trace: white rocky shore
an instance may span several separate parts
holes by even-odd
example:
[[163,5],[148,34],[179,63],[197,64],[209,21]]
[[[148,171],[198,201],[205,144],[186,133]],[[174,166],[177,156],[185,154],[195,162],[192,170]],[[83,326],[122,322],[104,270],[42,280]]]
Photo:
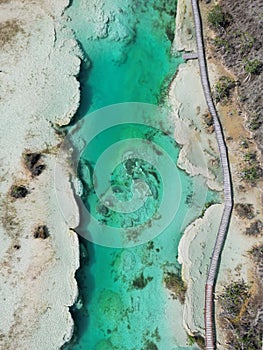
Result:
[[[75,113],[79,104],[79,84],[76,78],[80,64],[80,52],[72,34],[63,23],[63,12],[70,0],[52,0],[34,1],[0,1],[0,135],[1,142],[0,157],[0,197],[1,213],[0,236],[0,348],[5,350],[18,348],[22,350],[35,349],[47,350],[60,348],[72,336],[73,322],[68,307],[73,304],[77,296],[77,286],[74,275],[79,265],[78,239],[74,231],[69,229],[78,226],[79,216],[72,192],[67,157],[56,160],[62,137],[56,133],[52,125],[66,125]],[[64,188],[66,199],[71,215],[66,222],[57,203],[54,182],[54,171],[56,163],[61,176],[60,186]],[[24,164],[23,153],[41,153],[40,164],[44,164],[45,168],[39,176],[32,176]],[[25,198],[11,198],[10,189],[12,185],[22,185],[30,191]],[[46,239],[34,238],[34,229],[41,225],[46,225],[50,236]]]

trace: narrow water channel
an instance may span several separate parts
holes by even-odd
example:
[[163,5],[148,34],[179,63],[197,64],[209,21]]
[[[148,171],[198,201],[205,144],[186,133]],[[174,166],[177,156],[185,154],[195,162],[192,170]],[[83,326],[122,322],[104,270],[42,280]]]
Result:
[[[172,159],[176,172],[180,194],[176,215],[169,226],[153,239],[142,244],[127,248],[108,247],[93,243],[80,237],[81,245],[81,267],[77,274],[81,301],[71,309],[76,327],[76,335],[67,348],[74,350],[164,350],[197,349],[187,343],[187,337],[182,325],[181,305],[165,286],[164,280],[168,273],[174,273],[180,276],[180,267],[177,261],[178,244],[185,226],[201,214],[205,200],[209,202],[214,195],[206,189],[202,179],[193,179],[176,167],[179,148],[171,134],[165,134],[147,125],[128,124],[107,129],[91,141],[81,156],[78,172],[86,190],[81,198],[93,215],[108,225],[117,226],[128,225],[128,220],[134,225],[135,218],[111,212],[101,205],[93,190],[94,184],[88,171],[93,172],[95,165],[102,153],[115,143],[128,139],[142,139],[158,145]],[[147,0],[108,0],[104,1],[73,0],[66,13],[71,19],[70,26],[74,31],[85,56],[82,64],[80,76],[81,90],[81,103],[75,121],[90,117],[91,113],[109,105],[127,102],[138,102],[156,105],[162,104],[170,82],[182,60],[172,49],[172,43],[175,26],[176,1]],[[117,166],[111,177],[111,184],[118,200],[127,201],[131,198],[130,189],[135,177],[147,182],[153,195],[145,205],[145,210],[138,215],[139,220],[147,220],[147,216],[153,216],[160,202],[163,186],[159,173],[142,156]],[[172,172],[168,180],[171,184],[175,181]],[[88,222],[83,229],[90,229]],[[207,192],[207,200],[203,197]]]

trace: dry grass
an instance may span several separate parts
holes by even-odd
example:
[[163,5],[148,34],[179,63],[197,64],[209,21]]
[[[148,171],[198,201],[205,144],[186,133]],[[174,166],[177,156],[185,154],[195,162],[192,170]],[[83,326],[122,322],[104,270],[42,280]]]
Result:
[[[0,47],[2,47],[6,45],[11,43],[17,35],[19,33],[24,33],[24,31],[20,24],[18,20],[13,19],[2,23],[0,23]],[[0,0],[0,3],[3,3],[3,1]]]
[[17,212],[15,208],[11,202],[7,199],[3,199],[1,203],[1,218],[2,224],[8,235],[12,238],[16,238],[18,233],[20,230],[19,222],[18,219]]

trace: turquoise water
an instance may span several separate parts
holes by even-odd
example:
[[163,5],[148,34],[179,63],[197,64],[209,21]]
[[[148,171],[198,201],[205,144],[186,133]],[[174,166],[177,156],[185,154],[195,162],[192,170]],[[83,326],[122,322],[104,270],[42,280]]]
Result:
[[[81,349],[90,350],[171,350],[196,349],[197,347],[187,345],[187,336],[183,333],[178,340],[175,334],[175,328],[180,328],[181,315],[175,313],[175,309],[164,286],[164,277],[167,272],[174,272],[180,275],[180,267],[177,261],[178,244],[184,228],[195,218],[200,215],[205,203],[215,198],[215,194],[208,191],[202,178],[191,178],[175,167],[179,149],[172,137],[172,127],[167,119],[162,121],[168,133],[147,126],[130,124],[116,126],[102,132],[88,144],[81,156],[78,172],[84,186],[83,201],[92,214],[102,225],[114,227],[139,227],[156,214],[163,198],[165,181],[160,175],[160,171],[147,161],[143,153],[132,159],[127,158],[115,167],[109,177],[116,201],[125,202],[132,200],[132,187],[136,180],[145,182],[150,189],[150,194],[140,209],[131,215],[106,208],[94,190],[95,184],[92,174],[102,153],[112,145],[127,139],[143,139],[155,144],[157,148],[155,156],[160,165],[165,154],[168,154],[176,169],[177,181],[172,173],[167,175],[168,180],[180,193],[176,215],[169,226],[158,235],[145,243],[128,248],[120,248],[106,247],[92,243],[80,237],[81,247],[81,267],[77,274],[80,291],[80,302],[71,309],[76,326],[75,338],[66,348],[77,350]],[[72,20],[70,24],[76,35],[85,55],[80,74],[81,90],[81,103],[75,121],[90,117],[89,113],[112,104],[126,102],[143,102],[157,105],[161,103],[171,79],[182,59],[175,54],[171,56],[171,42],[174,25],[176,1],[135,1],[129,0],[100,2],[94,1],[73,0],[71,7],[66,11]],[[112,166],[115,157],[107,157],[103,164],[105,171]],[[83,218],[81,232],[90,230],[90,223]],[[117,153],[123,154],[127,151],[121,143]],[[137,237],[132,236],[127,238],[136,242]],[[98,188],[102,181],[97,176]],[[102,193],[107,192],[107,188],[102,188]],[[163,151],[158,151],[159,146]]]
[[[100,1],[88,1],[74,0],[67,13],[72,19],[71,26],[74,30],[87,59],[83,64],[80,79],[82,86],[83,97],[78,117],[82,117],[86,113],[114,103],[127,102],[135,102],[159,103],[161,88],[164,92],[179,63],[183,62],[182,57],[170,56],[171,44],[165,32],[174,32],[174,20],[176,5],[176,1],[144,1],[140,0],[136,1],[127,0],[107,1],[101,8]],[[94,17],[98,16],[107,21],[105,37],[99,39],[98,28],[103,27],[100,21],[95,21]],[[168,12],[163,9],[164,3]]]

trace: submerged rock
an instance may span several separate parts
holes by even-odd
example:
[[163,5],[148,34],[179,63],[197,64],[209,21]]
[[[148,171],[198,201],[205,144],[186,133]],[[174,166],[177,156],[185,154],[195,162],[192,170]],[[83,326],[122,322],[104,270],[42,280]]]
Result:
[[98,205],[97,208],[96,207],[98,213],[103,216],[107,216],[109,213],[109,209],[104,205]]
[[75,305],[74,305],[77,310],[79,310],[83,308],[83,301],[81,296],[79,296],[77,301]]
[[88,262],[89,258],[87,249],[83,243],[80,243],[80,254],[81,262],[86,263],[84,262]]
[[156,344],[150,341],[148,341],[145,346],[144,349],[145,350],[158,350],[158,348]]
[[150,281],[152,281],[153,277],[149,277],[145,278],[143,274],[142,272],[139,276],[133,280],[132,284],[135,289],[141,289],[145,288]]
[[185,296],[187,288],[184,282],[180,276],[173,272],[166,272],[165,276],[164,277],[164,281],[166,288],[167,288],[173,292],[178,299],[181,304],[183,304],[185,301]]

